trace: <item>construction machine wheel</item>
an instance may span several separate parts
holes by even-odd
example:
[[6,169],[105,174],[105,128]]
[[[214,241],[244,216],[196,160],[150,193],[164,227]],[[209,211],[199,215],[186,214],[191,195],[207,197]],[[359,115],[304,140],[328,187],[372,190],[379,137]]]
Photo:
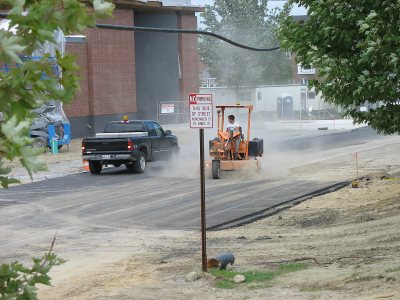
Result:
[[219,160],[213,160],[212,163],[212,177],[215,179],[220,179],[221,175],[221,171],[220,162]]
[[134,163],[133,165],[133,169],[135,173],[144,173],[146,166],[146,157],[145,153],[141,151],[138,158]]
[[89,161],[89,169],[91,174],[100,174],[102,169],[102,164],[98,161]]

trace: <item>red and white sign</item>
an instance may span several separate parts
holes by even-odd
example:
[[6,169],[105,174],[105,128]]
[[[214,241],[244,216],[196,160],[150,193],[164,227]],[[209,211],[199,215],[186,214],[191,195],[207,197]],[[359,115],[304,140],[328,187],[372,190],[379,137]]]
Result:
[[161,114],[163,114],[174,113],[175,111],[175,107],[174,103],[161,103]]
[[190,124],[190,128],[213,128],[213,103],[211,94],[201,94],[189,93],[189,102]]

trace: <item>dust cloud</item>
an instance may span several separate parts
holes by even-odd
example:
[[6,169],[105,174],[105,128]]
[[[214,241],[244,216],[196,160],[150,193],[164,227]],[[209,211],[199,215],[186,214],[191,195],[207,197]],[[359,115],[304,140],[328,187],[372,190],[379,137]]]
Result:
[[[267,123],[262,120],[252,120],[250,140],[256,138],[263,139],[264,145],[264,152],[263,157],[256,158],[261,162],[261,169],[251,168],[238,171],[227,171],[223,172],[222,179],[257,179],[262,180],[285,176],[289,175],[291,168],[303,165],[317,154],[320,150],[318,146],[312,146],[302,151],[294,149],[282,148],[282,142],[288,135],[287,131],[274,128],[269,128]],[[192,179],[199,178],[199,131],[195,129],[191,129],[186,126],[179,127],[164,125],[165,128],[172,129],[173,133],[178,137],[180,148],[180,155],[167,162],[154,162],[148,165],[148,174],[160,177],[172,177]],[[217,135],[217,128],[205,129],[205,159],[210,161],[209,152],[209,140],[214,139]],[[238,115],[237,120],[242,127],[245,134],[247,131],[247,116],[242,115]],[[207,178],[211,178],[211,170],[206,168],[206,174]]]

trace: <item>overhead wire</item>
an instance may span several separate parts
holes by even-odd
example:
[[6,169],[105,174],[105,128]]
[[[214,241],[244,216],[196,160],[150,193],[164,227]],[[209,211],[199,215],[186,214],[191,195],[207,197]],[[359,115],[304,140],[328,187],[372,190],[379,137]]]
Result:
[[[245,45],[239,43],[220,35],[212,32],[202,30],[188,29],[161,28],[155,27],[128,26],[124,25],[102,24],[96,24],[95,27],[101,29],[123,30],[128,31],[154,32],[168,33],[172,33],[179,34],[177,33],[190,34],[194,34],[210,36],[221,40],[234,46],[244,49],[252,51],[265,52],[269,52],[274,51],[280,49],[279,45],[274,47],[268,48],[260,48],[252,47]],[[0,13],[0,18],[8,18],[8,13]]]
[[234,46],[251,51],[266,52],[275,51],[281,48],[277,46],[270,48],[260,48],[252,47],[238,43],[234,41],[215,33],[207,31],[190,29],[184,29],[162,28],[151,27],[129,26],[120,25],[102,24],[96,24],[95,26],[98,28],[103,29],[124,30],[133,31],[152,32],[173,33],[195,34],[202,35],[210,36],[221,40]]

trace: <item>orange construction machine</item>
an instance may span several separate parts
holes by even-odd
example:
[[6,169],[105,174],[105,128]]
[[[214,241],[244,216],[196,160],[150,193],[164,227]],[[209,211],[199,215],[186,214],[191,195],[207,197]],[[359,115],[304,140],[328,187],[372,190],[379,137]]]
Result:
[[[251,117],[251,113],[253,109],[253,106],[234,105],[226,105],[222,106],[216,106],[218,117],[218,130],[217,137],[209,141],[209,154],[212,159],[212,162],[206,162],[206,167],[211,167],[212,171],[212,177],[218,180],[221,176],[221,171],[229,171],[249,169],[259,170],[261,166],[260,162],[257,158],[263,156],[263,140],[256,138],[250,141]],[[228,124],[227,128],[224,127],[225,113],[226,109],[247,109],[247,130],[246,134],[243,133],[242,128],[239,124],[235,123]]]

